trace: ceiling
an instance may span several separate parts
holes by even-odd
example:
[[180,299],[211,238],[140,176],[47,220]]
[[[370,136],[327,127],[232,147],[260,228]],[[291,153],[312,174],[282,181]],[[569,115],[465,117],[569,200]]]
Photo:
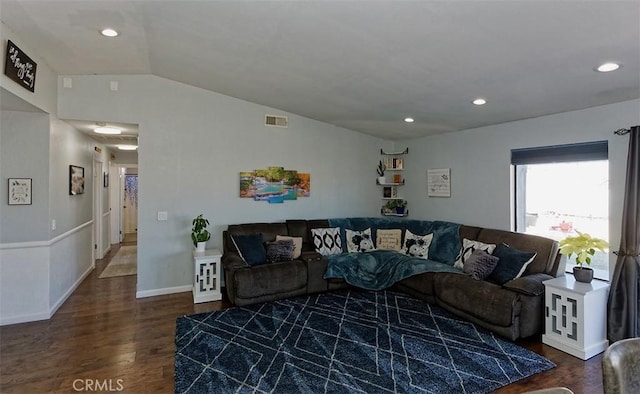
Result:
[[[1,0],[0,19],[59,75],[86,74],[151,74],[388,139],[404,139],[483,126],[640,98],[640,1],[228,1],[119,1]],[[609,60],[621,63],[622,69],[609,73],[594,72],[594,67]],[[98,34],[101,27],[114,27],[121,35],[110,39]],[[473,106],[471,100],[484,96],[488,102],[485,106]],[[416,120],[409,125],[402,120],[409,115]]]

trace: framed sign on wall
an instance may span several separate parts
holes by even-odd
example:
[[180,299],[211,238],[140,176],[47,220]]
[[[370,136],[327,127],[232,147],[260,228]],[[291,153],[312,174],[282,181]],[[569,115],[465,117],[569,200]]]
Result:
[[32,178],[8,178],[8,205],[32,205]]
[[29,91],[34,92],[35,86],[37,64],[10,40],[8,39],[4,73],[11,79],[16,82]]

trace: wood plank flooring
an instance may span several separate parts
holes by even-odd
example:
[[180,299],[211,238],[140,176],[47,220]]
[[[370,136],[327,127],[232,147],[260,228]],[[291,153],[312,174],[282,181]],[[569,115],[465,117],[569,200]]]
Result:
[[[129,276],[98,279],[98,275],[117,251],[117,246],[103,259],[98,261],[95,269],[50,320],[0,327],[0,393],[58,393],[118,391],[128,393],[174,393],[174,351],[175,319],[179,316],[222,309],[230,306],[226,300],[193,305],[191,292],[140,299],[135,299],[137,276]],[[552,360],[558,366],[552,370],[515,383],[500,389],[496,393],[516,393],[556,386],[567,386],[577,394],[602,393],[601,354],[585,362],[541,343],[539,338],[518,343]]]

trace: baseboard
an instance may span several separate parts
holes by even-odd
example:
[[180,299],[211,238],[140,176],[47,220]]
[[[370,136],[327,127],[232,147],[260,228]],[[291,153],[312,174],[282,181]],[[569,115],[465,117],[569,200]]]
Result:
[[167,288],[139,291],[136,292],[136,298],[143,298],[155,296],[165,295],[177,293],[187,292],[191,292],[193,288],[193,285],[183,285],[185,286],[180,286]]
[[92,271],[95,267],[95,262],[90,265],[87,269],[79,278],[60,298],[50,309],[48,318],[51,318],[76,289],[77,289],[82,282]]
[[34,314],[16,316],[5,318],[0,320],[0,326],[10,325],[15,324],[31,322],[44,320],[48,320],[50,317],[48,313],[38,313]]

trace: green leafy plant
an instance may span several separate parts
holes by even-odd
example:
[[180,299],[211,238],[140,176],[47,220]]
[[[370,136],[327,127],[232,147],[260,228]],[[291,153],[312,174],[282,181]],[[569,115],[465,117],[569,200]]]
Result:
[[392,210],[396,208],[402,208],[406,207],[407,203],[407,201],[402,199],[393,199],[388,201],[387,200],[386,206],[387,208]]
[[569,258],[575,254],[576,256],[576,264],[581,267],[583,264],[590,265],[591,261],[591,257],[595,254],[596,249],[604,252],[609,246],[608,242],[599,238],[593,237],[586,233],[582,233],[576,230],[578,234],[577,236],[571,236],[564,239],[559,242],[560,249],[560,253],[567,256]]
[[192,232],[191,236],[194,246],[196,246],[198,242],[205,242],[209,240],[212,234],[206,229],[209,224],[209,221],[203,217],[203,214],[201,214],[194,218],[192,223],[193,227],[192,228]]
[[380,177],[383,177],[387,168],[384,164],[382,160],[380,160],[377,168],[377,172]]

